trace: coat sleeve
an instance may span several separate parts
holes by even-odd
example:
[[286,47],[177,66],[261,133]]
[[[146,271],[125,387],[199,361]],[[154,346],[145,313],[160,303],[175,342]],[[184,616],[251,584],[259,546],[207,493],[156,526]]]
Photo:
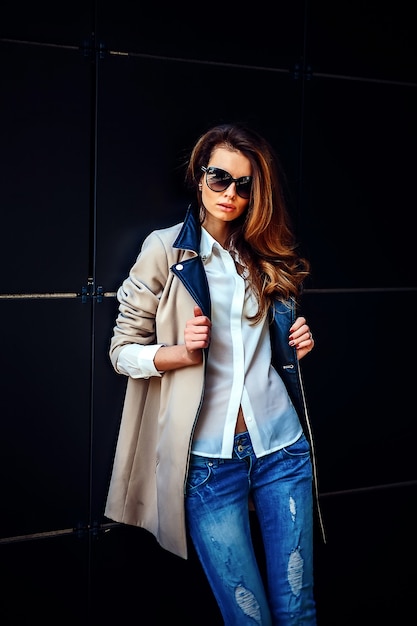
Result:
[[159,302],[169,274],[167,250],[161,238],[155,230],[145,240],[135,263],[130,270],[129,274],[117,291],[117,299],[119,303],[117,318],[110,344],[109,355],[114,368],[117,372],[117,362],[119,353],[122,348],[129,344],[151,345],[157,343],[155,328],[155,317]]

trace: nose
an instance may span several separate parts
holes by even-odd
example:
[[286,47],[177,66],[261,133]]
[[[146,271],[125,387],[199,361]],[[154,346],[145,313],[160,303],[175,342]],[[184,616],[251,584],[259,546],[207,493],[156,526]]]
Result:
[[233,197],[236,195],[236,184],[233,180],[229,185],[224,191],[225,195],[227,195]]

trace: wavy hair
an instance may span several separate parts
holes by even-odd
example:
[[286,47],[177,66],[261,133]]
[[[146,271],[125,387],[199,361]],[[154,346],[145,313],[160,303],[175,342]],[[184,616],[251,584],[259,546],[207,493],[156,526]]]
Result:
[[[297,253],[297,245],[285,200],[284,187],[285,179],[277,156],[268,142],[256,132],[240,124],[221,124],[210,129],[199,138],[191,152],[186,169],[185,179],[188,186],[196,192],[201,207],[201,192],[198,187],[201,180],[201,167],[208,164],[213,151],[220,147],[239,152],[248,158],[252,167],[253,182],[250,200],[246,212],[233,223],[233,228],[225,245],[230,250],[235,249],[249,272],[248,280],[258,301],[258,313],[252,318],[255,323],[265,315],[273,301],[277,299],[284,301],[292,299],[297,303],[304,281],[310,273],[310,263]],[[204,219],[204,206],[201,218]]]

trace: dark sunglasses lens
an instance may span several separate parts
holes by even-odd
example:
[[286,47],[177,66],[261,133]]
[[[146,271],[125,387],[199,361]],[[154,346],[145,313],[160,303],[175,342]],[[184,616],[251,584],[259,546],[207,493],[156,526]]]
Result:
[[238,182],[236,188],[237,192],[242,198],[247,199],[250,197],[252,183],[251,179],[240,182]]
[[226,189],[229,185],[231,181],[231,175],[225,171],[218,168],[210,168],[207,172],[207,185],[214,191],[222,191]]

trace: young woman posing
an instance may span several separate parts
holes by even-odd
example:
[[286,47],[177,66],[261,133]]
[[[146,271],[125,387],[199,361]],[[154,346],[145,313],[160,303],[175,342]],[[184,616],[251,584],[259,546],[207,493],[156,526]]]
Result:
[[[305,318],[296,314],[303,282],[309,274],[309,263],[298,255],[273,151],[263,137],[241,125],[226,124],[212,128],[199,138],[190,155],[185,179],[197,194],[182,223],[150,233],[144,242],[138,258],[118,291],[119,311],[109,354],[117,372],[129,378],[106,510],[108,518],[148,529],[165,549],[187,559],[187,540],[190,536],[227,626],[315,626],[316,613],[313,589],[313,511],[314,455],[299,362],[315,345]],[[264,585],[251,538],[249,507],[256,511],[264,547],[267,581]]]

